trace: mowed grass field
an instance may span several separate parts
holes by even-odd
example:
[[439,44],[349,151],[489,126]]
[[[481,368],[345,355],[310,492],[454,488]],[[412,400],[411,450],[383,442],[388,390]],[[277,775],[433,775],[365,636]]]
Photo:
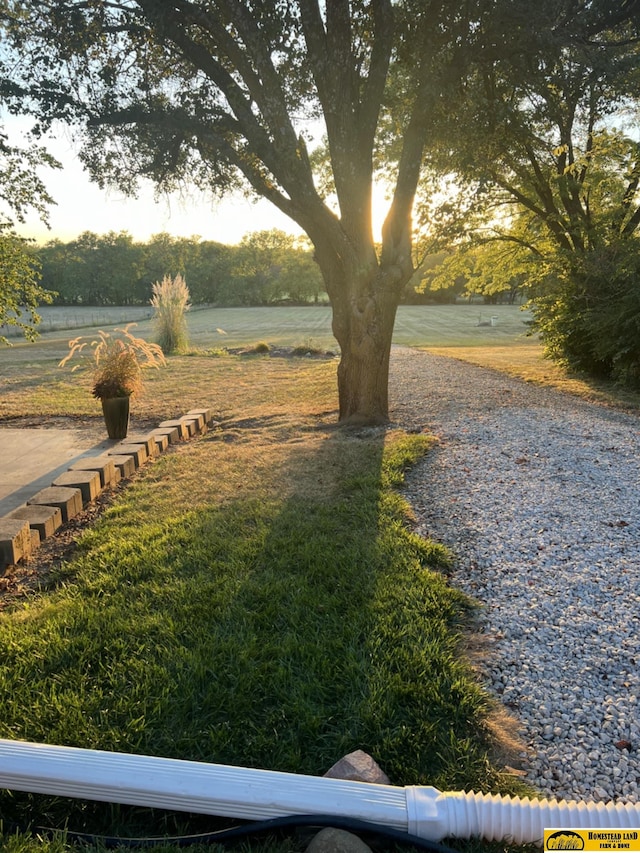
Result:
[[[194,309],[187,314],[191,346],[195,349],[248,346],[261,341],[277,346],[307,345],[337,351],[338,346],[331,330],[331,310],[329,306],[303,307],[262,307]],[[414,346],[492,346],[498,344],[531,341],[526,337],[528,314],[516,306],[447,305],[443,306],[399,306],[393,338],[395,344]],[[79,335],[91,337],[92,327],[108,330],[129,322],[137,322],[136,333],[151,339],[154,333],[152,321],[144,316],[149,310],[140,308],[62,308],[45,306],[41,310],[40,338],[34,343],[28,343],[18,338],[11,338],[12,346],[0,349],[0,366],[16,363],[59,360],[67,351],[67,341]],[[496,318],[494,327],[489,325],[492,316]]]
[[[290,308],[231,308],[196,311],[189,316],[189,325],[192,341],[196,346],[215,344],[237,346],[261,340],[278,345],[295,345],[309,343],[326,349],[338,348],[331,331],[331,310],[328,305]],[[397,313],[393,339],[395,344],[413,346],[488,345],[525,338],[529,315],[517,306],[448,305],[444,306],[400,306]],[[496,318],[494,326],[488,325],[492,316]]]
[[[614,388],[608,384],[573,375],[543,357],[542,347],[536,337],[528,335],[530,314],[518,306],[490,306],[461,304],[438,306],[399,306],[393,340],[394,344],[423,348],[436,354],[452,357],[508,373],[528,381],[549,385],[595,400],[637,408],[640,404],[640,395]],[[79,414],[78,405],[73,400],[74,377],[56,366],[68,351],[68,341],[79,334],[91,339],[92,329],[82,324],[93,323],[106,330],[130,321],[137,323],[134,332],[148,339],[154,339],[153,322],[144,316],[149,309],[44,307],[40,338],[34,344],[14,339],[13,346],[0,348],[0,419],[25,414],[52,414],[50,387],[68,387],[69,393],[66,404],[59,398],[63,414]],[[219,354],[222,350],[248,347],[263,342],[275,347],[302,346],[339,353],[338,345],[331,331],[331,311],[330,306],[193,309],[188,315],[191,354],[194,358]],[[29,412],[20,412],[25,400],[22,391],[33,388]],[[137,405],[153,415],[149,405],[151,397],[149,392]],[[148,389],[151,393],[155,384],[164,382],[159,376],[149,375]],[[196,363],[192,363],[193,382],[197,383]],[[15,406],[14,391],[19,392]],[[51,325],[64,327],[50,330]]]

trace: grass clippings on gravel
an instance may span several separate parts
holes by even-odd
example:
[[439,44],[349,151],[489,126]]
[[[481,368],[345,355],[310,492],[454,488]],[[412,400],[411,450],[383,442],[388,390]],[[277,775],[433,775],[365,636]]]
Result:
[[640,409],[640,393],[620,386],[610,381],[598,380],[574,373],[562,366],[544,357],[542,345],[535,340],[525,343],[512,343],[502,346],[430,346],[421,348],[436,355],[449,357],[499,371],[531,383],[554,388],[592,402],[634,410]]

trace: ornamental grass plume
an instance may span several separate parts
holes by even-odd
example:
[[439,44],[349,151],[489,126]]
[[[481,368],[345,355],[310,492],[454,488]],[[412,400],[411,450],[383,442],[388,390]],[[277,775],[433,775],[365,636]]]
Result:
[[[92,366],[92,395],[98,399],[129,396],[140,393],[142,386],[142,367],[159,367],[165,363],[164,355],[159,345],[134,336],[129,330],[136,323],[131,323],[123,328],[114,329],[113,334],[100,330],[96,339],[89,341],[80,337],[69,341],[69,354],[58,364],[65,367],[73,358],[78,360],[72,371],[88,366]],[[86,350],[88,345],[92,353]]]
[[190,294],[184,278],[178,274],[173,279],[166,274],[161,282],[155,282],[152,287],[152,293],[151,304],[155,312],[154,316],[157,332],[157,341],[164,354],[175,354],[183,352],[187,349],[188,341],[188,335],[185,315],[190,306],[189,300]]

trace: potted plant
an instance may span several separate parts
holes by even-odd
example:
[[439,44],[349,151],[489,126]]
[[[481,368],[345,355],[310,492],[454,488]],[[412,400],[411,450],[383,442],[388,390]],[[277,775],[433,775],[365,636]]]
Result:
[[122,328],[117,328],[111,333],[100,330],[96,339],[90,341],[82,336],[69,341],[69,352],[58,366],[65,366],[75,358],[79,362],[72,367],[73,371],[90,366],[92,371],[92,395],[101,401],[108,436],[112,439],[123,439],[127,435],[129,420],[130,397],[142,390],[142,368],[147,367],[158,367],[166,362],[160,346],[134,336],[129,330],[137,324],[132,323]]

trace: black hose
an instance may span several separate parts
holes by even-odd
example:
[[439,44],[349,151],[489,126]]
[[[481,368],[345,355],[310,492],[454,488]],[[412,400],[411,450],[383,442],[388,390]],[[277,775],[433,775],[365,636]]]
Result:
[[[332,827],[352,832],[372,835],[432,853],[457,853],[452,848],[390,827],[354,818],[347,818],[328,815],[293,815],[254,822],[207,833],[177,836],[128,838],[129,837],[107,836],[72,831],[68,829],[62,830],[66,838],[87,843],[99,843],[108,848],[122,847],[133,848],[149,848],[156,845],[169,843],[181,847],[199,844],[228,842],[259,834],[305,827]],[[54,833],[59,831],[51,829],[38,828],[38,832]]]

